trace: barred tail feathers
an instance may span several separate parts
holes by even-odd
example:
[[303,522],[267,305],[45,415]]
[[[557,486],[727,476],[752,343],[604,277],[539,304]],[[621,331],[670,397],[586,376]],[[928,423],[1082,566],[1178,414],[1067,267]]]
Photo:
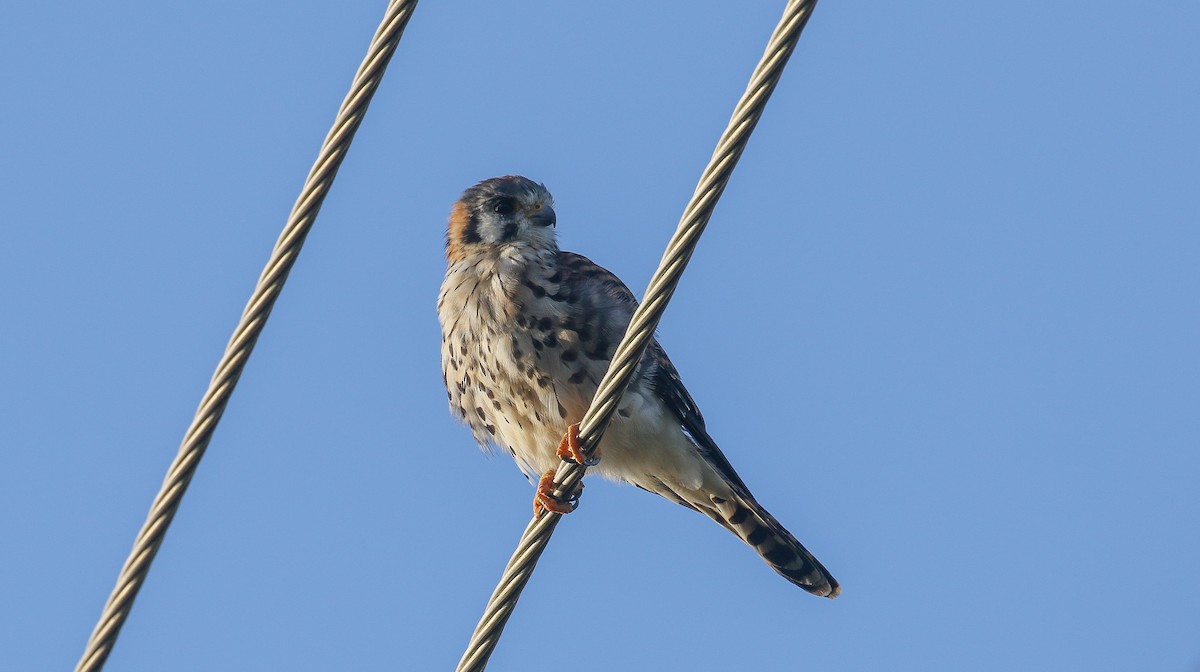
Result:
[[769,513],[751,497],[737,495],[729,499],[713,497],[710,511],[715,508],[715,519],[753,548],[771,568],[794,584],[817,596],[836,598],[840,593],[840,585],[836,580],[812,554]]

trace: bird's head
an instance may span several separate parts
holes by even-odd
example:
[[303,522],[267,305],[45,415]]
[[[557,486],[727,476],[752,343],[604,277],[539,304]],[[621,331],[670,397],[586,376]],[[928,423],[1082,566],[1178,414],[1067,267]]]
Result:
[[467,189],[452,208],[447,233],[446,255],[451,264],[470,255],[512,243],[524,243],[534,247],[554,249],[556,245],[554,231],[556,216],[553,206],[553,198],[545,186],[520,176],[506,176],[485,180]]

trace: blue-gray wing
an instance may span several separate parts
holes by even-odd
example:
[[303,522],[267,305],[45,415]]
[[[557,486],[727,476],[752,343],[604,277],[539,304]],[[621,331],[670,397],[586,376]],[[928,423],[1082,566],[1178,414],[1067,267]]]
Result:
[[[617,276],[583,256],[568,252],[560,252],[558,269],[562,274],[560,292],[574,291],[569,302],[576,306],[580,321],[586,314],[592,323],[610,327],[602,330],[590,356],[601,355],[609,362],[628,325],[637,301],[633,294]],[[706,430],[702,413],[682,382],[677,371],[657,339],[652,339],[635,375],[649,385],[677,419],[697,450],[731,485],[747,494],[746,486]]]

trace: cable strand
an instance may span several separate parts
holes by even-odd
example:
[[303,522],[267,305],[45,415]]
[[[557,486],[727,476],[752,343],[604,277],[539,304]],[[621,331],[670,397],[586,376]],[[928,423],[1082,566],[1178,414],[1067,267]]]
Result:
[[122,568],[114,588],[76,666],[76,672],[96,672],[102,669],[124,624],[196,468],[205,451],[247,361],[315,219],[416,5],[418,0],[391,0],[360,67],[327,135],[267,263],[220,360],[147,517]]
[[[788,60],[817,0],[790,0],[710,160],[688,204],[621,342],[614,353],[610,366],[580,424],[579,441],[586,455],[592,455],[635,372],[686,266]],[[528,525],[491,598],[457,667],[457,672],[480,672],[484,670],[504,627],[562,515],[548,512]],[[564,463],[555,474],[556,495],[573,492],[587,470],[582,464]]]

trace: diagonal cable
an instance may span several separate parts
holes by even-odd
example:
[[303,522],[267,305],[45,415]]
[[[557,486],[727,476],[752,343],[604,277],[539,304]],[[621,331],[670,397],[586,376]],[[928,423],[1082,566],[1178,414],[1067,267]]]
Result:
[[221,359],[143,525],[76,668],[76,672],[95,672],[103,668],[196,468],[205,451],[247,361],[315,219],[417,3],[417,0],[391,0],[316,160]]
[[[794,48],[817,0],[790,0],[709,162],[650,283],[580,425],[580,444],[589,456],[594,452],[651,338],[722,192]],[[561,516],[554,513],[546,513],[529,523],[493,594],[457,668],[457,672],[479,672],[483,670],[524,587],[531,575]],[[564,462],[555,475],[556,495],[574,492],[587,467]]]

